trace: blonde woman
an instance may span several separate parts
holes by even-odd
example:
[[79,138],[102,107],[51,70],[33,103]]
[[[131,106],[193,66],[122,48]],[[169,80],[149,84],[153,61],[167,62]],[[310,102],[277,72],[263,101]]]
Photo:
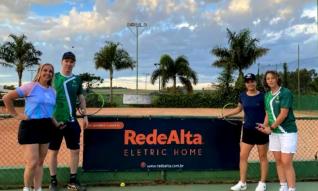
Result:
[[[18,142],[23,147],[25,159],[26,161],[24,175],[24,186],[23,191],[32,191],[31,186],[33,185],[35,191],[42,191],[43,163],[48,150],[48,144],[51,138],[50,136],[54,125],[52,118],[53,112],[55,105],[56,95],[55,91],[52,87],[52,80],[54,72],[54,68],[53,65],[47,63],[39,66],[37,73],[33,81],[25,84],[15,90],[9,92],[3,97],[4,103],[9,113],[19,120],[21,120],[18,135]],[[13,104],[14,100],[21,97],[25,97],[25,108],[24,113],[21,113],[16,110]]]

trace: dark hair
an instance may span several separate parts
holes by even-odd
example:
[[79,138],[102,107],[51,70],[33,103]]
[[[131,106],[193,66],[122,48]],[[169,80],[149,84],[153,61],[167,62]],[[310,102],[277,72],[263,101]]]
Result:
[[272,74],[277,79],[277,83],[280,87],[282,82],[282,81],[278,73],[278,72],[271,70],[268,71],[267,70],[264,76],[263,83],[263,84],[266,90],[269,90],[270,89],[268,85],[267,86],[266,78],[268,74]]
[[[41,71],[43,70],[44,66],[48,66],[52,67],[53,76],[54,76],[54,67],[53,65],[49,63],[47,63],[39,65],[37,72],[33,80],[33,82],[38,82],[40,79]],[[52,79],[48,81],[47,85],[52,86],[53,77],[52,78]]]

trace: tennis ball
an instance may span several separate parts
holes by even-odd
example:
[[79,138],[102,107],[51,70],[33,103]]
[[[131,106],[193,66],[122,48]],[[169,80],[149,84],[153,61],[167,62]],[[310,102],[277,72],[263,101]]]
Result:
[[120,185],[120,187],[125,187],[125,182],[121,182]]

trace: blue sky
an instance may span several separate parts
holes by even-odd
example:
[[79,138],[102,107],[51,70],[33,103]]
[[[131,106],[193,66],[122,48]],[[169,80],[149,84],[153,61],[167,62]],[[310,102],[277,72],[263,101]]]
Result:
[[[217,81],[220,70],[210,65],[216,58],[210,54],[210,50],[217,46],[227,47],[226,28],[238,32],[245,28],[249,28],[254,36],[260,40],[260,45],[270,49],[269,53],[257,61],[260,65],[261,73],[268,69],[280,68],[283,62],[290,63],[291,70],[295,68],[297,57],[297,47],[299,43],[302,68],[318,68],[317,0],[185,0],[73,0],[25,0],[21,1],[15,0],[1,0],[0,5],[0,44],[9,40],[8,34],[26,34],[29,41],[33,42],[37,48],[43,52],[41,59],[43,63],[48,62],[55,65],[56,70],[60,70],[60,60],[63,53],[70,50],[77,54],[77,62],[74,73],[91,72],[106,79],[104,83],[108,83],[108,72],[101,70],[96,70],[94,66],[94,54],[103,46],[105,41],[112,41],[121,43],[122,47],[135,59],[136,55],[136,37],[127,27],[127,22],[146,22],[148,26],[144,30],[139,37],[139,86],[144,87],[147,72],[151,74],[155,68],[154,63],[158,62],[162,54],[170,54],[174,59],[178,56],[185,55],[188,59],[192,68],[196,71],[199,77],[199,84],[196,89],[206,88]],[[135,88],[136,70],[123,70],[115,73],[114,85]],[[0,67],[0,84],[17,84],[17,77],[14,69]],[[23,82],[31,81],[31,71],[24,71]],[[257,64],[249,68],[245,72],[257,72]],[[147,88],[157,88],[158,83],[153,86],[148,83]]]

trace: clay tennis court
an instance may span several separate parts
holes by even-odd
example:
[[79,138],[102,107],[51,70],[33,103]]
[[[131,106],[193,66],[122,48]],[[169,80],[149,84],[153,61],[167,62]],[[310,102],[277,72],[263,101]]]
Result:
[[[222,111],[222,109],[206,108],[106,108],[97,113],[98,115],[115,116],[199,116],[205,117],[208,116],[218,116]],[[1,139],[0,144],[0,167],[18,167],[24,165],[24,160],[22,148],[17,142],[17,134],[19,121],[15,119],[5,119],[0,121],[0,135]],[[318,138],[315,136],[318,135],[318,119],[314,120],[297,120],[297,125],[299,130],[298,149],[297,153],[295,156],[295,160],[313,160],[315,155],[318,150]],[[61,151],[58,157],[59,165],[63,166],[68,164],[69,154],[67,151],[63,141]],[[318,112],[295,112],[297,117],[318,117]],[[254,148],[249,160],[256,160],[258,159],[256,151]],[[269,153],[270,160],[273,160],[272,154]],[[82,151],[81,149],[80,160],[82,163]],[[93,111],[96,109],[90,108],[89,112]],[[22,111],[23,107],[18,109]]]

